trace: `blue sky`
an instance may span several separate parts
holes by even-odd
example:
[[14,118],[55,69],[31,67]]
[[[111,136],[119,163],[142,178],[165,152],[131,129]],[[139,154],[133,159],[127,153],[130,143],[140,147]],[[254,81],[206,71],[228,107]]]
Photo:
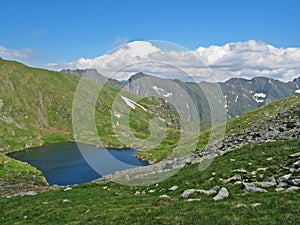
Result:
[[222,0],[193,1],[189,0],[177,1],[156,0],[146,1],[81,0],[0,0],[0,45],[10,50],[23,51],[31,51],[31,59],[22,59],[29,64],[39,66],[54,62],[59,63],[73,61],[83,57],[89,58],[99,56],[124,41],[145,40],[161,40],[173,42],[190,49],[195,49],[200,46],[223,45],[229,42],[244,41],[252,39],[261,41],[279,47],[300,47],[300,1],[296,0],[269,1],[241,0]]

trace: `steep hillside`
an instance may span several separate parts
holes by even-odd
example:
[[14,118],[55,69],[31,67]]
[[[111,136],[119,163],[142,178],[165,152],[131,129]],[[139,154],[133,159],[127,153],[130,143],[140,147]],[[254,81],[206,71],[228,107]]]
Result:
[[[0,145],[1,151],[10,151],[22,149],[26,147],[37,146],[51,142],[73,140],[72,113],[72,106],[76,89],[79,81],[79,77],[61,73],[39,69],[31,68],[16,62],[0,60],[0,103],[1,111],[0,116],[1,134]],[[122,119],[121,115],[112,115],[112,105],[116,100],[120,90],[108,87],[102,87],[92,82],[86,81],[89,89],[97,91],[101,88],[95,107],[96,123],[99,135],[104,141],[104,146],[114,146],[125,147],[112,138],[114,134],[111,122],[112,116]],[[143,99],[138,103],[150,110],[147,111],[140,107],[131,110],[130,122],[136,126],[132,128],[134,133],[138,134],[139,129],[142,129],[146,135],[149,131],[146,125],[153,116],[160,116],[170,121],[169,126],[173,126],[174,119],[168,118],[172,109],[164,106],[164,102],[156,98],[151,99]],[[131,109],[125,100],[130,101],[134,104],[138,97],[126,92],[121,92],[126,98],[121,98],[122,107]],[[85,98],[81,100],[90,104]],[[160,114],[159,107],[164,108]]]
[[[18,62],[8,61],[0,59],[0,187],[3,185],[2,180],[6,183],[18,183],[20,179],[27,182],[31,179],[33,185],[46,182],[39,176],[41,172],[36,171],[27,164],[15,160],[11,160],[3,154],[9,152],[42,145],[49,143],[68,141],[77,141],[106,147],[123,148],[142,148],[141,143],[137,142],[121,142],[119,138],[126,138],[131,131],[132,135],[141,139],[145,139],[150,137],[149,121],[155,117],[158,117],[165,121],[166,127],[160,127],[167,132],[166,143],[162,142],[157,148],[167,155],[172,149],[172,143],[176,143],[177,138],[179,134],[174,130],[177,119],[176,112],[163,101],[157,98],[145,99],[137,100],[140,98],[128,92],[121,92],[122,97],[117,97],[119,94],[119,90],[109,87],[103,87],[89,81],[85,81],[89,91],[96,91],[102,88],[100,93],[96,100],[95,107],[86,96],[79,100],[83,103],[82,107],[77,107],[76,110],[95,110],[95,121],[97,132],[96,136],[88,136],[84,138],[75,136],[73,131],[72,116],[72,110],[76,89],[79,82],[79,77],[72,75],[28,67]],[[129,118],[130,130],[126,129],[127,114],[124,111],[129,110]],[[87,126],[91,120],[87,120],[84,117],[83,126]],[[122,133],[116,135],[114,126],[117,126],[116,131],[126,130]],[[120,112],[112,111],[113,103],[117,109],[121,110]],[[112,125],[112,117],[117,124]],[[101,144],[97,139],[98,134],[100,138]],[[132,109],[132,104],[137,106]],[[117,98],[119,102],[115,103]]]

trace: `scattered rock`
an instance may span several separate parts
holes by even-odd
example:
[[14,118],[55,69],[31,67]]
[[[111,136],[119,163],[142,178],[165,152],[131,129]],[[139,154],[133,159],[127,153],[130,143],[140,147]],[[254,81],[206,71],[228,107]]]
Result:
[[279,178],[278,179],[279,184],[281,182],[287,182],[289,178],[290,179],[292,175],[293,174],[287,174],[283,176],[282,176]]
[[285,190],[283,187],[279,187],[274,190],[277,192],[281,192]]
[[235,181],[242,180],[242,177],[238,174],[236,174],[230,178],[227,179],[223,181],[224,184],[228,183],[232,181]]
[[22,193],[21,196],[27,196],[25,195],[29,196],[33,196],[37,194],[35,191],[27,191],[29,192]]
[[256,171],[265,171],[269,168],[267,167],[263,168],[257,168]]
[[291,158],[293,158],[300,157],[300,152],[296,153],[295,153],[289,156]]
[[154,191],[156,190],[152,190],[152,189],[147,192],[152,193],[156,192]]
[[234,207],[236,208],[247,207],[247,205],[245,204],[240,204],[242,203],[238,204]]
[[249,193],[252,192],[267,192],[267,190],[257,187],[256,187],[254,183],[243,183],[244,189],[244,191]]
[[191,195],[197,193],[204,194],[208,196],[212,195],[213,194],[217,193],[217,190],[221,187],[217,186],[215,186],[209,190],[197,189],[188,189],[184,191],[181,195],[182,196],[180,197],[187,198]]
[[224,187],[222,187],[218,193],[213,199],[215,201],[223,200],[224,199],[228,197],[229,195],[229,194],[228,190]]
[[68,187],[63,190],[66,191],[72,190],[72,187]]
[[296,169],[300,167],[300,160],[296,161],[294,164],[293,162],[293,167],[297,168]]
[[65,200],[64,198],[63,203],[67,203],[72,202],[70,200],[66,199]]
[[261,205],[261,203],[255,203],[251,204],[252,207],[256,207]]
[[164,194],[165,195],[160,195],[159,198],[168,198],[168,199],[172,197],[169,196]]
[[138,190],[137,192],[136,190],[135,195],[140,195],[141,194]]
[[285,182],[280,182],[279,184],[278,182],[277,188],[284,187],[288,186],[289,185]]
[[274,157],[270,157],[265,159],[268,161],[272,161],[274,158]]
[[244,173],[248,173],[248,171],[244,169],[235,169],[231,171],[233,172],[237,172]]
[[196,201],[200,201],[202,199],[188,199],[185,201],[191,202]]
[[271,178],[270,177],[268,181],[256,182],[254,183],[257,185],[261,187],[269,187],[276,186],[276,181],[274,177]]
[[167,190],[171,191],[174,191],[179,187],[177,186],[173,186]]
[[296,191],[300,189],[300,187],[292,186],[288,188],[284,191],[287,192]]
[[297,179],[292,179],[288,180],[288,183],[294,186],[300,186],[300,179],[296,178]]

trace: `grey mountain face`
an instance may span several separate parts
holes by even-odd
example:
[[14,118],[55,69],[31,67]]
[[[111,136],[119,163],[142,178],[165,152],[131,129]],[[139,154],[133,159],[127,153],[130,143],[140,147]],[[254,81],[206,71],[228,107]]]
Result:
[[[159,96],[173,104],[175,100],[181,110],[190,111],[196,110],[201,121],[212,121],[212,111],[216,111],[217,104],[224,108],[220,110],[221,114],[223,110],[227,118],[230,118],[238,116],[279,99],[294,95],[296,93],[300,93],[300,77],[286,83],[278,80],[264,77],[256,77],[250,80],[239,78],[233,78],[223,83],[218,84],[205,82],[197,83],[172,80],[172,81],[142,73],[138,73],[130,77],[128,81],[122,82],[113,79],[107,78],[98,73],[96,69],[88,69],[84,70],[63,70],[62,72],[69,74],[75,74],[81,77],[92,80],[98,83],[108,86],[129,91],[140,96]],[[217,115],[217,117],[222,117],[222,115]]]
[[[202,82],[198,84],[191,82],[184,82],[177,80],[173,81],[175,82],[186,91],[193,101],[199,113],[200,119],[202,121],[211,120],[210,116],[211,114],[211,105],[208,101],[207,94],[207,89],[214,90],[219,88],[222,90],[223,98],[219,96],[215,96],[219,103],[223,104],[228,118],[236,117],[252,110],[270,103],[276,100],[291,96],[300,91],[300,77],[295,79],[292,81],[287,83],[269,78],[263,77],[255,77],[254,79],[248,80],[241,78],[233,78],[223,83],[215,84],[214,83]],[[153,87],[160,92],[162,96],[172,92],[172,90],[162,86],[162,80],[163,79],[139,73],[129,78],[127,86],[128,90],[142,96],[145,96],[151,93],[144,93],[147,91],[153,92]],[[148,80],[141,79],[147,76]],[[215,90],[213,94],[217,93]],[[139,82],[136,80],[142,80]],[[135,81],[133,86],[133,81]]]
[[95,69],[86,69],[82,70],[78,69],[74,70],[73,70],[68,69],[60,71],[66,74],[73,74],[81,77],[95,82],[100,84],[119,89],[120,89],[125,85],[121,82],[118,82],[120,81],[114,79],[108,78],[102,75]]

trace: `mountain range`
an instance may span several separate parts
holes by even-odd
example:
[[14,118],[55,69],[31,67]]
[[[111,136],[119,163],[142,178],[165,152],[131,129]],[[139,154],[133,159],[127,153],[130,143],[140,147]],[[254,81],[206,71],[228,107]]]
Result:
[[[216,96],[218,101],[222,101],[227,118],[234,118],[250,111],[268,104],[276,100],[291,96],[297,93],[300,93],[300,77],[296,78],[292,81],[287,82],[265,77],[256,77],[250,80],[242,78],[232,78],[224,82],[216,83],[202,82],[198,83],[192,82],[186,82],[178,80],[171,80],[175,83],[187,93],[192,100],[199,114],[200,121],[211,121],[211,114],[207,97],[205,91],[207,88],[211,90],[218,89],[222,91],[222,97]],[[62,70],[63,73],[70,74],[74,74],[83,78],[91,80],[106,86],[113,87],[119,89],[124,89],[140,96],[148,96],[155,95],[167,99],[172,97],[175,99],[181,98],[174,93],[174,85],[170,86],[168,80],[147,74],[141,72],[131,76],[127,81],[120,81],[106,77],[98,73],[96,69],[90,69],[78,70]]]

